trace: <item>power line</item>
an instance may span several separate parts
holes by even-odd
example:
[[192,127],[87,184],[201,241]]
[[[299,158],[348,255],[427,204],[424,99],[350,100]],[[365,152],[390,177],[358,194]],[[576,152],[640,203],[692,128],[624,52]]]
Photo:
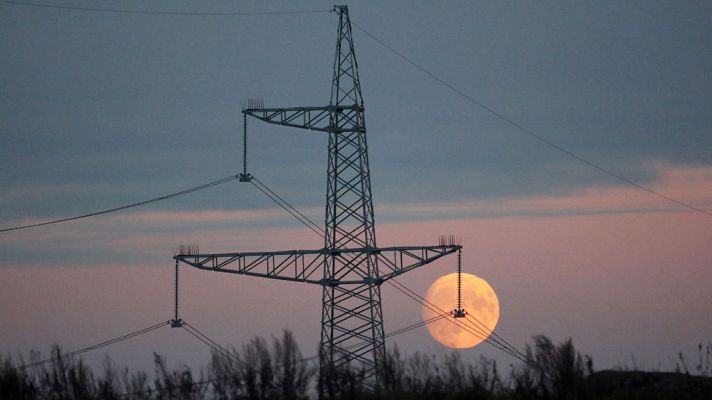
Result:
[[[447,321],[464,330],[474,336],[486,342],[496,348],[504,352],[521,361],[531,365],[532,362],[526,358],[527,357],[511,345],[508,346],[494,339],[481,329],[463,324],[458,321],[450,319],[447,319]],[[413,300],[432,311],[436,313],[440,313],[444,312],[442,309],[423,298],[413,291],[394,279],[387,281],[387,282]]]
[[[529,365],[537,366],[534,362],[510,343],[490,329],[475,317],[471,316],[472,321],[466,321],[470,324],[448,319],[447,321],[462,329],[496,348]],[[436,313],[436,316],[432,317],[427,320],[416,323],[387,334],[385,338],[392,337],[445,318],[452,313],[444,310],[421,296],[414,291],[395,279],[386,281],[409,298]],[[302,223],[320,236],[323,236],[315,222],[307,217],[287,201],[252,175],[251,183],[259,190]],[[227,355],[228,358],[232,358],[229,352],[191,326],[198,334],[203,335],[204,339],[189,331],[194,336],[218,352]],[[319,357],[317,354],[306,358],[302,358],[300,362],[306,362]],[[346,348],[356,347],[361,345],[357,343]]]
[[[449,315],[451,313],[447,312],[446,313],[432,317],[426,320],[415,323],[399,329],[384,335],[384,338],[390,338],[407,332],[429,324],[441,319]],[[313,360],[319,358],[319,354],[301,358],[303,359],[297,362],[305,362]],[[366,342],[360,342],[362,343],[357,343],[347,346],[346,349],[350,349],[356,347],[363,346]]]
[[[522,357],[527,357],[515,347],[495,333],[480,321],[473,316],[472,318],[481,326],[475,325],[471,323],[465,325],[468,325],[482,335],[477,337],[489,342],[492,342],[497,345],[508,349],[515,353],[519,354]],[[410,297],[422,305],[428,308],[432,311],[439,310],[440,312],[444,312],[442,309],[403,284],[396,280],[392,281],[410,293],[409,297]],[[452,323],[456,321],[448,320]]]
[[[473,322],[465,323],[448,319],[448,322],[452,323],[476,337],[522,361],[531,365],[532,363],[523,353],[489,328],[480,321],[476,317],[472,316]],[[452,313],[443,310],[436,305],[419,295],[417,293],[395,279],[386,281],[407,296],[418,303],[436,313],[437,315],[429,320],[417,323],[397,331],[385,336],[387,337],[403,333],[438,320]],[[283,198],[270,189],[256,178],[253,175],[251,182],[257,188],[290,214],[320,236],[323,236],[321,232],[317,230],[317,225]],[[356,347],[360,344],[355,344],[349,347]]]
[[317,235],[323,238],[323,234],[319,227],[316,223],[301,212],[258,179],[252,175],[250,182],[261,192],[282,208]]
[[399,335],[406,332],[410,331],[437,321],[450,315],[451,315],[451,312],[447,312],[440,315],[437,315],[428,319],[399,329],[395,331],[389,333],[384,336],[388,338]]
[[[500,336],[496,334],[475,317],[473,315],[473,319],[479,326],[472,322],[468,321],[470,328],[475,329],[476,333],[464,327],[460,321],[448,321],[463,329],[494,346],[521,360],[526,356]],[[255,187],[261,191],[281,207],[321,237],[322,233],[316,229],[316,224],[288,202],[265,185],[253,176],[251,181]],[[436,313],[435,308],[441,312],[434,319],[439,319],[451,313],[444,311],[403,284],[394,279],[393,282],[387,281],[394,287],[418,303]],[[416,323],[412,327],[402,328],[404,332],[432,322],[432,319],[425,322]],[[394,284],[400,285],[403,289],[400,288]]]
[[282,197],[280,196],[261,181],[257,178],[253,176],[252,179],[268,191],[285,204],[290,208],[310,225],[320,231],[320,226],[293,206]]
[[106,210],[90,213],[72,217],[54,220],[33,224],[19,226],[8,228],[0,229],[0,233],[5,232],[30,228],[66,222],[119,211],[144,205],[184,195],[212,187],[237,179],[237,176],[229,176],[224,178],[205,184],[188,189],[140,202],[122,206]]
[[491,336],[493,336],[498,342],[503,343],[508,347],[512,349],[525,358],[527,356],[519,350],[493,330],[488,327],[476,317],[472,314],[469,313],[465,315],[465,320],[469,322],[471,326],[480,328],[477,328],[486,331]]
[[150,15],[198,16],[249,16],[272,15],[288,15],[307,14],[326,13],[331,10],[306,10],[284,11],[269,11],[247,12],[192,12],[170,11],[131,10],[127,9],[115,9],[87,7],[69,6],[43,3],[3,0],[2,3],[28,7],[54,9],[59,9],[76,11],[97,12],[119,14]]
[[216,352],[221,354],[230,360],[244,367],[246,364],[242,361],[235,357],[226,349],[196,328],[184,321],[182,327],[190,334],[205,344]]
[[[472,329],[472,327],[457,320],[448,318],[447,321],[452,324],[468,333],[485,342],[497,349],[506,353],[513,357],[518,359],[523,362],[529,364],[529,361],[517,349],[506,346],[493,339],[485,332],[480,329]],[[436,312],[441,309],[438,307],[422,302],[411,296],[409,297],[431,311]],[[402,291],[401,289],[396,287],[397,289]]]
[[[432,78],[464,99],[493,115],[524,133],[584,164],[629,185],[690,210],[712,216],[711,212],[674,198],[634,181],[583,157],[522,125],[464,92],[394,48],[358,24],[353,22],[352,24],[382,46],[396,55],[414,67]],[[113,9],[57,5],[53,4],[2,0],[0,2],[8,4],[40,8],[47,8],[125,14],[164,15],[207,16],[243,16],[266,15],[285,15],[326,13],[332,10],[271,11],[251,12],[189,12]],[[0,232],[17,229],[24,229],[22,227],[0,230]],[[46,225],[39,224],[33,226]]]
[[[192,335],[218,353],[226,356],[231,361],[235,362],[244,367],[249,367],[246,363],[234,357],[225,349],[208,337],[200,332],[195,328],[190,326],[195,332],[185,329]],[[451,314],[449,312],[433,317],[427,320],[412,324],[389,333],[385,335],[386,339],[392,337],[431,323],[441,319]],[[141,391],[122,393],[117,396],[124,397],[147,393],[155,393],[168,391],[173,388],[166,387],[159,389],[148,389]],[[196,386],[200,386],[231,377],[230,375],[224,375],[191,383]],[[291,365],[305,363],[319,358],[318,354],[306,357],[302,357],[298,360],[294,361]],[[363,345],[363,343],[352,344],[349,348]],[[274,367],[281,368],[285,365],[281,364]],[[184,321],[184,327],[188,324]]]
[[139,336],[170,324],[170,321],[165,321],[131,333],[90,346],[68,353],[62,354],[58,357],[53,357],[46,359],[29,363],[18,367],[20,369],[24,369],[34,367],[72,357],[86,352],[104,347]]
[[548,146],[588,166],[614,178],[624,183],[690,210],[702,213],[712,217],[712,212],[711,212],[676,199],[636,182],[583,157],[524,126],[492,108],[461,90],[416,62],[412,59],[388,44],[356,23],[352,22],[353,25],[383,47],[396,55],[407,63],[424,73],[470,103],[486,111],[520,131],[534,138]]

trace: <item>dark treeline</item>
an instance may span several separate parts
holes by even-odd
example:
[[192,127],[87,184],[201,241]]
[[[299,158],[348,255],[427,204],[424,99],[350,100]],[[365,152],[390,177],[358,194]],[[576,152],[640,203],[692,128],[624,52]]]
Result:
[[[436,356],[419,353],[403,356],[394,345],[388,353],[381,386],[377,392],[365,385],[362,371],[355,367],[320,373],[316,361],[305,361],[291,333],[285,331],[281,338],[269,342],[259,337],[228,354],[214,353],[208,365],[195,372],[186,366],[169,371],[163,357],[154,354],[155,371],[152,376],[142,371],[135,372],[113,366],[108,357],[100,371],[92,371],[81,359],[63,358],[59,346],[54,346],[51,354],[54,361],[38,366],[22,369],[23,361],[0,357],[0,399],[146,399],[305,399],[317,397],[339,399],[548,399],[557,400],[580,399],[712,399],[712,343],[699,348],[699,360],[691,367],[681,356],[676,372],[594,371],[592,359],[577,352],[571,340],[556,344],[544,336],[536,336],[525,352],[529,362],[515,365],[503,376],[495,361],[483,357],[474,363],[464,362],[457,351]],[[39,360],[39,354],[32,353],[30,362]]]

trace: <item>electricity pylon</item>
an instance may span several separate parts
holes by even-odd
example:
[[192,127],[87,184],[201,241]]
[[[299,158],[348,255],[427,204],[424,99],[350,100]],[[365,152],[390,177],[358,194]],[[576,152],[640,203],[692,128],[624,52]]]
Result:
[[[381,285],[388,280],[459,250],[462,246],[452,243],[441,243],[436,246],[411,246],[378,248],[376,240],[363,102],[347,6],[334,6],[339,18],[331,97],[329,106],[280,108],[264,108],[262,102],[251,102],[242,113],[268,123],[324,132],[328,133],[328,173],[323,248],[314,250],[297,250],[262,252],[244,252],[213,254],[177,254],[175,259],[200,269],[314,284],[322,287],[322,308],[320,354],[320,368],[336,370],[352,362],[358,363],[368,381],[377,384],[379,379],[379,369],[385,359],[385,346],[381,294]],[[249,181],[252,176],[243,172],[240,180]]]

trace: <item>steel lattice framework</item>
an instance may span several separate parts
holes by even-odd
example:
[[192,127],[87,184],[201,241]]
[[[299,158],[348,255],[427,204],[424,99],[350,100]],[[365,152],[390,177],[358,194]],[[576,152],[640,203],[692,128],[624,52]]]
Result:
[[[347,6],[335,6],[339,19],[331,96],[329,106],[317,107],[265,108],[260,102],[253,102],[242,112],[246,115],[273,124],[325,132],[329,134],[328,149],[328,171],[324,233],[324,247],[316,250],[299,250],[210,254],[178,254],[175,259],[200,269],[315,284],[322,286],[322,308],[320,354],[322,372],[326,368],[334,370],[354,362],[364,369],[366,379],[377,384],[379,378],[379,368],[385,359],[385,345],[380,285],[387,280],[460,250],[460,245],[442,243],[438,246],[411,246],[378,248],[376,238],[363,101]],[[250,176],[242,173],[241,180],[249,180]]]

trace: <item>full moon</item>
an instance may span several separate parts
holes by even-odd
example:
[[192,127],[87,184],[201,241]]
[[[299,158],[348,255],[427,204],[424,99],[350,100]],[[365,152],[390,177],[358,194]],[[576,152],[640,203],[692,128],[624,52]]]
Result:
[[[473,347],[485,340],[488,335],[494,330],[499,318],[499,301],[492,287],[484,280],[474,275],[462,273],[461,277],[462,281],[462,308],[468,313],[466,318],[456,319],[450,315],[426,325],[431,336],[440,343],[448,347],[461,349]],[[444,311],[450,311],[457,308],[457,273],[452,273],[438,278],[429,288],[425,297],[428,301]],[[433,311],[424,305],[422,309],[422,317],[424,321],[439,315],[439,311]],[[477,321],[483,324],[486,328],[476,329],[471,326],[469,330],[479,332],[477,336],[457,326],[454,322],[470,325],[480,326]]]

